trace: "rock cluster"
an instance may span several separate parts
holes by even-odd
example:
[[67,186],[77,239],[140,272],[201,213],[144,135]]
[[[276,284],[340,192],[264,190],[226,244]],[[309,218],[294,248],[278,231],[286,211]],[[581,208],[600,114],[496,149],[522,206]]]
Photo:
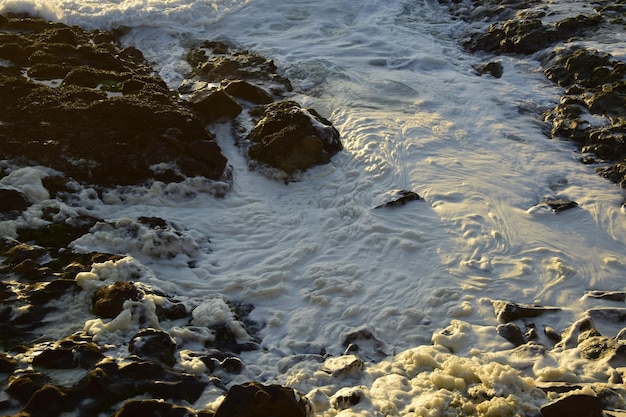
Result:
[[[208,42],[191,49],[188,58],[193,70],[177,92],[168,87],[135,47],[123,48],[118,40],[122,32],[90,31],[25,16],[0,16],[0,151],[4,159],[0,167],[0,184],[15,184],[15,178],[34,175],[37,186],[27,190],[8,185],[0,185],[0,220],[16,220],[15,236],[0,239],[0,349],[0,414],[19,409],[19,415],[55,417],[69,412],[83,417],[104,414],[119,416],[142,415],[211,416],[213,412],[189,408],[209,386],[226,394],[226,385],[247,368],[239,354],[259,348],[258,325],[248,318],[253,306],[222,299],[204,300],[205,305],[190,305],[141,282],[141,269],[115,252],[78,253],[69,245],[89,233],[102,233],[129,238],[148,258],[167,259],[183,254],[193,263],[199,245],[184,230],[162,218],[147,217],[111,222],[87,215],[90,201],[101,200],[110,190],[157,183],[172,184],[195,176],[221,185],[212,189],[218,196],[228,191],[232,178],[231,168],[208,128],[215,123],[230,123],[244,155],[256,166],[266,166],[282,172],[285,178],[325,162],[342,148],[337,130],[314,110],[287,99],[292,87],[269,59],[216,42]],[[307,402],[294,400],[296,393],[286,387],[251,384],[232,388],[217,415],[232,415],[232,406],[244,415],[308,415]],[[115,347],[99,339],[97,328],[123,322],[130,336]],[[66,322],[68,304],[79,310],[75,314],[92,317],[91,324]],[[180,332],[199,334],[196,346],[181,346]],[[62,338],[50,338],[45,333],[50,327],[69,329]],[[202,376],[185,371],[183,360],[205,370]],[[60,384],[52,375],[71,369],[73,376]],[[129,273],[97,275],[103,269],[123,268]],[[220,319],[211,316],[211,306],[219,310]]]
[[[535,1],[508,1],[504,4],[496,1],[474,0],[467,2],[439,0],[448,6],[455,17],[473,22],[491,22],[484,31],[470,32],[464,46],[471,51],[496,55],[511,54],[534,55],[541,63],[547,78],[564,88],[564,93],[555,107],[546,111],[542,116],[550,126],[550,136],[555,139],[567,139],[572,141],[580,148],[582,162],[596,165],[597,173],[626,188],[626,147],[625,143],[626,109],[626,64],[605,52],[590,49],[577,45],[574,41],[583,37],[589,37],[599,30],[623,30],[624,5],[619,1],[599,4],[589,7],[582,13],[555,20],[548,8]],[[502,66],[496,61],[473,66],[479,75],[490,74],[497,78],[502,77]]]

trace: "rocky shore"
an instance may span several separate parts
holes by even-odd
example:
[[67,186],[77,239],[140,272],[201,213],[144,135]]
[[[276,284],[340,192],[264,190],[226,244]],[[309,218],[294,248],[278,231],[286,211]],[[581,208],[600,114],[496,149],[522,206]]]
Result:
[[[515,54],[530,57],[539,61],[548,79],[564,89],[556,107],[545,109],[543,115],[550,137],[557,140],[571,140],[581,151],[580,162],[593,165],[598,173],[621,187],[626,188],[626,64],[605,51],[587,48],[579,42],[605,32],[624,32],[626,6],[623,2],[571,3],[567,12],[552,10],[550,5],[540,1],[509,1],[504,4],[500,2],[476,0],[463,2],[440,0],[440,3],[447,5],[454,16],[471,23],[480,23],[487,27],[481,30],[470,29],[463,43],[464,47],[484,59],[504,54]],[[502,63],[495,60],[474,66],[479,75],[487,74],[499,78],[503,72]]]
[[[162,218],[142,217],[131,223],[104,221],[80,209],[91,200],[112,198],[108,190],[141,185],[176,191],[176,184],[194,179],[218,198],[228,192],[234,183],[232,170],[207,125],[231,124],[239,150],[253,170],[280,181],[297,180],[300,172],[325,162],[342,149],[339,133],[326,118],[290,99],[291,86],[271,60],[220,42],[206,42],[189,50],[188,61],[193,70],[178,91],[173,91],[161,80],[139,50],[120,46],[121,32],[93,32],[24,16],[0,16],[0,151],[0,219],[21,221],[0,242],[1,269],[0,349],[0,414],[24,416],[98,415],[131,416],[311,416],[315,401],[288,387],[251,382],[231,385],[248,365],[241,358],[242,352],[259,349],[259,324],[249,318],[254,306],[219,298],[191,309],[171,294],[158,291],[141,282],[143,269],[119,253],[78,253],[69,244],[89,232],[104,230],[152,238],[140,244],[147,255],[161,260],[175,256],[172,246],[192,256],[197,249],[182,229]],[[595,164],[600,174],[626,187],[626,148],[623,141],[626,106],[625,64],[600,51],[555,46],[607,24],[623,30],[625,7],[618,3],[552,23],[543,23],[539,3],[451,2],[450,11],[462,19],[494,22],[485,32],[469,33],[465,46],[490,62],[476,67],[476,73],[502,77],[502,67],[491,56],[501,54],[537,54],[549,79],[565,89],[559,105],[536,116],[545,118],[551,137],[573,140],[580,148],[582,162]],[[606,307],[591,310],[562,332],[535,324],[534,318],[559,311],[559,306],[520,305],[512,301],[492,300],[498,335],[510,342],[514,353],[531,357],[566,351],[587,361],[606,364],[606,379],[591,383],[540,384],[545,404],[538,415],[617,415],[624,406],[623,369],[626,335],[604,336],[595,323],[626,321],[623,292],[590,291],[582,295],[606,302]],[[364,346],[382,344],[366,329],[345,339],[346,354],[339,358],[314,355],[321,371],[337,379],[362,372]],[[91,315],[90,326],[138,326],[136,333],[118,345],[109,344],[83,328],[84,323],[66,324],[68,306],[83,305],[77,314]],[[366,400],[362,392],[339,392],[324,401],[338,411]],[[188,330],[207,335],[200,349],[180,349],[173,333]],[[216,409],[193,409],[205,389],[223,393],[225,398]],[[432,340],[443,347],[458,330],[454,324]],[[380,207],[392,208],[421,197],[406,191],[401,197]],[[58,340],[45,335],[51,325],[74,329]],[[576,208],[575,202],[547,202],[555,211]],[[184,361],[204,369],[202,377],[180,365]],[[17,188],[21,177],[38,186]],[[209,319],[199,313],[202,308],[221,318]],[[599,117],[605,122],[600,125],[588,122]],[[486,401],[496,396],[482,391]],[[62,200],[63,206],[45,201]]]

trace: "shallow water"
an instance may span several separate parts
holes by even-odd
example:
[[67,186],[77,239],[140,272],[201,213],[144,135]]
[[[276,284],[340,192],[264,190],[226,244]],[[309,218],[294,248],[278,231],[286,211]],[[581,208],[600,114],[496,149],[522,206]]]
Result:
[[[460,339],[435,341],[454,350],[458,359],[505,350],[512,346],[494,334],[495,318],[490,300],[499,299],[561,307],[563,311],[537,320],[561,331],[595,303],[583,295],[586,290],[623,290],[622,277],[626,268],[626,215],[620,207],[624,193],[579,162],[573,144],[548,140],[536,113],[557,103],[560,90],[545,78],[537,60],[503,56],[504,77],[476,76],[470,65],[482,62],[480,57],[466,54],[457,44],[466,24],[450,19],[445,8],[433,1],[215,1],[152,0],[144,1],[50,1],[0,1],[0,10],[36,9],[45,17],[90,28],[131,27],[125,43],[139,47],[174,89],[189,69],[182,59],[187,47],[205,39],[226,40],[274,59],[296,88],[296,99],[328,117],[340,131],[345,150],[333,158],[332,163],[303,173],[301,181],[285,184],[251,171],[235,146],[228,126],[211,126],[234,169],[234,188],[221,200],[201,192],[188,198],[183,187],[138,189],[91,203],[90,210],[109,221],[155,215],[178,224],[185,238],[171,244],[175,259],[162,259],[147,245],[148,236],[131,239],[120,229],[95,231],[73,243],[76,249],[125,252],[140,264],[145,282],[182,297],[192,308],[217,295],[256,305],[252,318],[266,325],[261,333],[263,351],[245,354],[250,377],[268,381],[279,380],[305,391],[330,383],[315,373],[313,364],[284,376],[275,363],[296,353],[343,353],[342,336],[365,325],[383,342],[382,350],[389,355],[432,342],[433,335],[452,324]],[[373,209],[401,189],[416,191],[423,199],[397,209]],[[579,208],[556,214],[537,204],[546,196],[576,200]],[[105,340],[122,342],[126,334],[122,326],[85,325]],[[559,359],[528,373],[538,377],[547,366],[567,372],[566,360]],[[609,42],[609,50],[619,37],[598,37],[587,42]],[[592,379],[596,369],[571,367]],[[371,371],[377,377],[385,374],[384,365]],[[440,388],[431,378],[428,392]],[[383,411],[376,399],[369,408]],[[446,359],[431,353],[442,367]],[[465,364],[475,370],[488,365]],[[202,184],[189,187],[202,191]],[[513,409],[524,408],[521,400]]]

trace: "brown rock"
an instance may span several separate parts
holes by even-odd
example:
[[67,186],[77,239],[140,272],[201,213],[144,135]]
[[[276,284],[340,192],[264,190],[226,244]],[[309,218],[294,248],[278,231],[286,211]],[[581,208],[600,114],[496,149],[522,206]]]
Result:
[[215,417],[306,417],[311,414],[310,405],[304,397],[290,388],[278,385],[265,385],[255,382],[252,382],[241,385],[236,385],[230,388],[223,402],[216,412]]

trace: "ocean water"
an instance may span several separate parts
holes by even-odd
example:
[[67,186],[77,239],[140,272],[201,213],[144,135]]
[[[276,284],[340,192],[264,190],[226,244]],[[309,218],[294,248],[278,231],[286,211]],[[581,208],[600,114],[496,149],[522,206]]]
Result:
[[[198,327],[223,319],[237,325],[220,298],[254,304],[253,319],[262,324],[262,350],[241,354],[247,369],[234,383],[252,379],[287,384],[308,395],[318,415],[459,415],[531,415],[546,398],[531,381],[606,382],[608,373],[621,371],[604,362],[584,363],[569,351],[553,351],[540,358],[511,355],[512,344],[497,335],[492,299],[560,307],[561,311],[535,319],[538,329],[548,324],[560,332],[601,302],[585,296],[588,290],[622,290],[626,263],[626,217],[623,191],[595,174],[592,167],[581,164],[573,144],[548,139],[537,113],[556,104],[561,90],[546,79],[535,57],[501,56],[504,77],[477,76],[471,66],[493,58],[466,54],[458,44],[468,24],[451,18],[436,0],[355,1],[197,0],[0,0],[0,11],[30,11],[47,18],[92,29],[131,28],[123,42],[140,48],[172,88],[177,88],[189,69],[182,58],[189,47],[204,40],[224,40],[272,58],[295,87],[295,99],[327,116],[340,131],[345,149],[328,164],[308,171],[298,181],[285,184],[249,170],[226,125],[211,126],[234,171],[234,188],[222,199],[210,195],[211,184],[191,179],[184,184],[115,190],[98,199],[85,189],[83,207],[66,209],[93,213],[116,225],[98,229],[72,243],[75,249],[109,251],[129,255],[120,262],[103,264],[78,278],[86,297],[101,283],[140,275],[143,283],[176,295],[192,310]],[[77,299],[75,311],[61,313],[86,316],[78,325],[104,344],[123,346],[139,325],[129,308],[114,321],[93,319]],[[320,363],[307,357],[324,351],[336,359],[346,350],[342,340],[351,332],[367,329],[377,338],[361,342],[364,366],[343,376],[321,371]],[[186,352],[193,352],[205,336],[162,321],[153,323],[173,333],[182,349],[180,365],[199,374],[207,371]],[[4,181],[24,191],[42,206],[51,204],[40,182],[45,168],[25,168]],[[132,237],[125,228],[140,216],[160,216],[173,224],[170,236],[155,236],[149,228]],[[413,190],[423,198],[398,209],[373,209],[392,198],[397,190]],[[620,56],[620,35],[606,34],[585,40],[587,44]],[[547,196],[575,200],[580,207],[556,214],[538,203]],[[218,405],[221,391],[208,389],[195,408]],[[75,320],[48,330],[61,337],[78,328]],[[356,391],[364,400],[342,410],[341,399]],[[622,326],[599,322],[605,335],[613,337]],[[8,236],[24,219],[0,227]],[[477,394],[477,383],[490,400]]]

